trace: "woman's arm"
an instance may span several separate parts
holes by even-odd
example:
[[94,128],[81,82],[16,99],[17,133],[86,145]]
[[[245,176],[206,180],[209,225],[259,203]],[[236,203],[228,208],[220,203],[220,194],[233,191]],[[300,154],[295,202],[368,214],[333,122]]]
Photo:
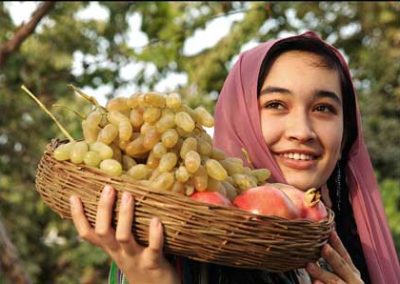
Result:
[[124,192],[121,200],[120,209],[118,215],[118,223],[115,230],[111,227],[113,209],[116,193],[114,189],[107,184],[104,188],[99,201],[96,219],[96,223],[94,228],[90,225],[85,215],[81,201],[78,197],[72,196],[70,200],[71,204],[71,213],[74,224],[81,238],[101,248],[113,259],[130,283],[154,283],[161,284],[180,283],[176,271],[164,257],[162,253],[164,240],[163,235],[162,225],[158,218],[153,218],[149,226],[149,243],[148,247],[140,246],[135,240],[131,232],[134,208],[134,200],[130,193]]

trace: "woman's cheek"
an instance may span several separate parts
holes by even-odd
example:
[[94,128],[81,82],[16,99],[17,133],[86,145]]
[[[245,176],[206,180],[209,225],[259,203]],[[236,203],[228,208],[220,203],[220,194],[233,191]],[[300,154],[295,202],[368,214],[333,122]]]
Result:
[[270,146],[275,142],[279,140],[281,135],[284,128],[281,121],[270,116],[262,112],[261,117],[261,124],[263,136],[265,141],[268,146]]

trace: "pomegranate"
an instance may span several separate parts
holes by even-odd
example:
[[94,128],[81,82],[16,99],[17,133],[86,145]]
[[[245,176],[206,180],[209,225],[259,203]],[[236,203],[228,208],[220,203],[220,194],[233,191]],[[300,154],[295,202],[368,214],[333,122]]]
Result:
[[318,221],[324,218],[328,215],[326,209],[324,205],[320,199],[320,194],[314,187],[304,192],[292,186],[284,184],[275,183],[274,185],[286,194],[300,211],[300,218],[308,219],[314,221]]
[[231,201],[220,193],[215,191],[216,192],[211,192],[205,191],[203,192],[196,192],[189,197],[192,199],[201,202],[205,203],[212,204],[227,206],[232,206],[232,205]]
[[258,187],[251,188],[247,190],[243,193],[238,196],[234,199],[233,204],[237,207],[244,210],[249,211],[255,214],[274,216],[276,216],[288,219],[295,219],[300,217],[300,213],[298,208],[293,204],[287,195],[277,188],[270,184],[265,184]]

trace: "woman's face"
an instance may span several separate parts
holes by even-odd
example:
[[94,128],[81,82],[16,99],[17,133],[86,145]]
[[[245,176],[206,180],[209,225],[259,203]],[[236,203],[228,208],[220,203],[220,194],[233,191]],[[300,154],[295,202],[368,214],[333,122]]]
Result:
[[313,53],[300,51],[291,51],[282,54],[276,59],[267,75],[259,97],[259,102],[262,130],[265,141],[278,164],[288,184],[304,190],[314,187],[318,188],[325,183],[331,174],[340,156],[343,133],[343,121],[342,98],[339,75],[336,70],[321,66],[321,58]]

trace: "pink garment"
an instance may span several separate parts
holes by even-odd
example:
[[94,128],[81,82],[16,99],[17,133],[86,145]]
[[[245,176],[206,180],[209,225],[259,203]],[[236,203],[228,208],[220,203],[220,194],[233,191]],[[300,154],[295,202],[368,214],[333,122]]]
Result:
[[[257,82],[261,64],[269,49],[276,43],[301,37],[311,37],[321,39],[312,31],[301,35],[263,43],[256,47],[241,54],[238,61],[232,69],[225,82],[216,106],[215,115],[216,122],[214,136],[215,146],[225,151],[228,155],[245,159],[241,148],[246,149],[255,168],[269,168],[273,174],[269,182],[285,182],[281,172],[264,141],[261,130],[257,96]],[[348,172],[350,197],[371,281],[377,284],[389,284],[400,283],[400,266],[384,211],[378,186],[362,134],[360,112],[357,105],[357,125],[359,134],[349,153]],[[337,55],[347,76],[351,78],[348,66],[340,53],[334,47],[329,46]]]

